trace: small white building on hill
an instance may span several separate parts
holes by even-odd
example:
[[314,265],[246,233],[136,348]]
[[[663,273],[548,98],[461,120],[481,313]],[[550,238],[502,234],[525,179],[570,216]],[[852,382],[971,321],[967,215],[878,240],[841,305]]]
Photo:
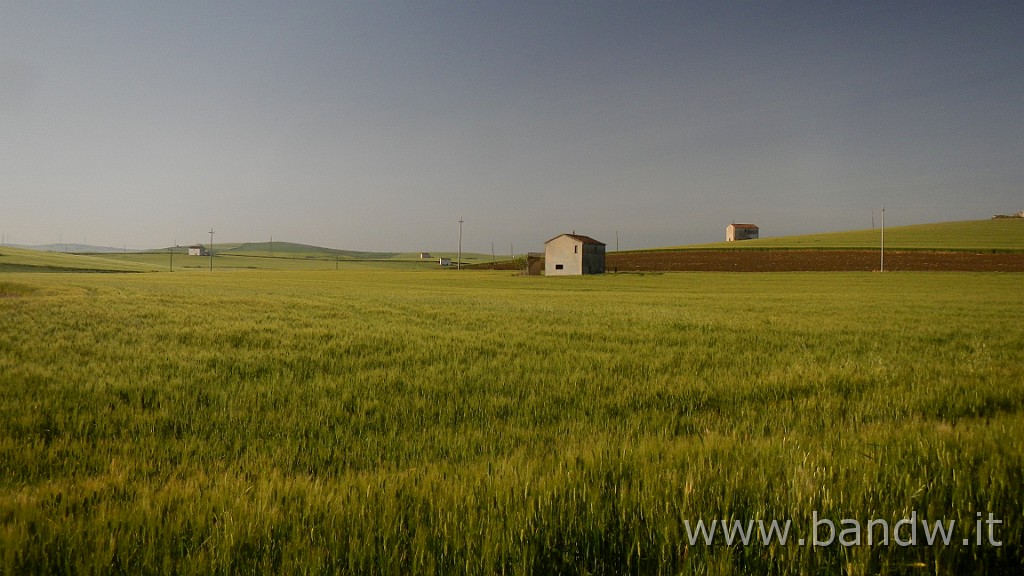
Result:
[[208,256],[209,254],[206,248],[202,245],[195,245],[189,246],[188,251],[188,256]]
[[726,241],[733,241],[753,239],[757,239],[759,236],[759,227],[753,224],[739,224],[733,223],[728,226],[726,230]]

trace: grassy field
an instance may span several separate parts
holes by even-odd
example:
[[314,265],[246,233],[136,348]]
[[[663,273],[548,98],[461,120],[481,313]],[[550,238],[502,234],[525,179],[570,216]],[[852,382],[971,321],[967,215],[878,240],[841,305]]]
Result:
[[[1010,573],[1023,568],[1024,442],[1024,293],[1020,274],[632,274],[552,279],[489,273],[224,271],[163,274],[3,274],[0,284],[0,574],[106,573],[597,574],[923,574]],[[918,520],[957,522],[952,544],[862,546],[692,542],[686,522],[791,520],[791,538],[811,538],[814,518],[885,520],[890,527],[915,513]],[[977,513],[1000,519],[994,542],[975,543]]]
[[135,272],[153,271],[160,268],[145,262],[130,261],[119,255],[106,254],[102,255],[81,255],[21,249],[6,246],[0,248],[0,273],[25,271],[64,272],[72,271]]
[[[892,250],[1006,251],[1019,252],[1024,251],[1024,218],[950,222],[893,227],[886,227],[886,248]],[[768,238],[736,242],[730,242],[663,248],[667,250],[692,249],[860,249],[879,249],[881,229],[867,229],[854,231]]]

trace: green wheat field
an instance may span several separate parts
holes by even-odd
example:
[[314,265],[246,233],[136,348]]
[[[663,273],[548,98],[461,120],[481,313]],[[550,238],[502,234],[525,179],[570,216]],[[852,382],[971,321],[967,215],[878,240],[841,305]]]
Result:
[[[371,270],[189,270],[170,273],[0,273],[0,574],[994,574],[1024,571],[1024,276],[1017,274],[930,273],[626,274],[571,278],[520,277],[503,271]],[[814,518],[899,521],[910,517],[957,523],[949,545],[839,545],[691,543],[686,522],[791,520],[791,538],[809,538]],[[1001,520],[994,533],[975,533],[978,513]],[[162,262],[122,264],[154,270]]]

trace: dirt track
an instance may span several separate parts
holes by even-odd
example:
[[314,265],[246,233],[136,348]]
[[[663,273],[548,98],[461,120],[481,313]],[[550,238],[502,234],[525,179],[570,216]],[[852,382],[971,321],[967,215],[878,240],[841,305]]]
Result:
[[[773,251],[732,250],[728,251],[694,251],[615,253],[606,255],[606,272],[651,271],[725,271],[748,272],[794,271],[870,271],[879,269],[880,260],[878,251],[821,250],[817,251]],[[885,269],[893,271],[987,271],[1024,272],[1024,253],[915,252],[885,252]]]

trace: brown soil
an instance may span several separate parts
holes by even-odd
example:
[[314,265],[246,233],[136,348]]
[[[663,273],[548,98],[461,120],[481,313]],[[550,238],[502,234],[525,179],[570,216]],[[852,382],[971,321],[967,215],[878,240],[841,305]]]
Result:
[[[731,250],[727,251],[690,251],[613,253],[606,256],[606,272],[655,271],[726,271],[749,272],[793,271],[866,271],[879,270],[881,257],[877,251],[829,250],[810,251],[806,250],[777,251]],[[1024,253],[918,252],[894,252],[885,252],[885,270],[890,271],[987,271],[1024,272]]]

